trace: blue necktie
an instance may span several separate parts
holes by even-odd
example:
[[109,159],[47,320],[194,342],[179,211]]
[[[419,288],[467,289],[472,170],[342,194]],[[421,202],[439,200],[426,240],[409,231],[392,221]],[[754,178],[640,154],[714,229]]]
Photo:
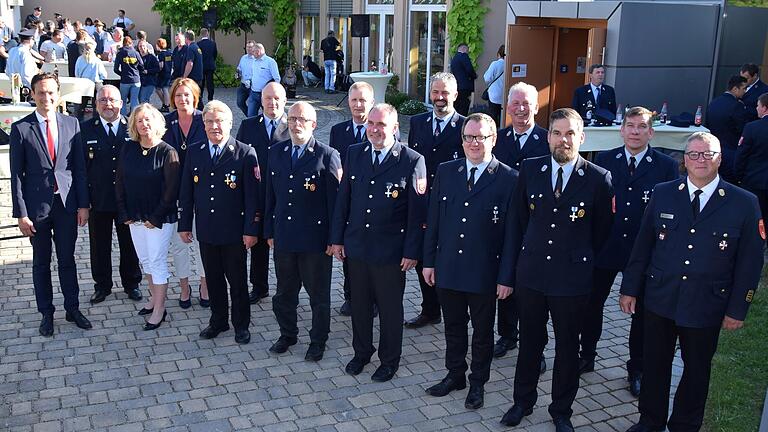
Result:
[[214,152],[212,160],[214,165],[218,162],[220,155],[220,148],[222,148],[218,145],[214,146]]
[[292,167],[296,167],[295,166],[298,161],[299,157],[300,146],[294,144],[293,149],[291,161]]

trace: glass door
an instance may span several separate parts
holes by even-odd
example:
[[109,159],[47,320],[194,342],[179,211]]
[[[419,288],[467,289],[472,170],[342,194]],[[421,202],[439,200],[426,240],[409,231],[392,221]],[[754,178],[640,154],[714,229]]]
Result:
[[421,6],[412,8],[411,17],[411,28],[409,45],[408,92],[429,105],[428,90],[430,75],[445,70],[445,61],[446,15],[445,8],[435,10]]

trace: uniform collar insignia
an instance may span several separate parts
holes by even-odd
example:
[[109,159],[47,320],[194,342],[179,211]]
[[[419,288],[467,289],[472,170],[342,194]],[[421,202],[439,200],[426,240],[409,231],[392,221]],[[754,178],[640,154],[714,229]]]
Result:
[[289,145],[286,145],[284,148],[284,152],[288,151],[289,147]]
[[200,148],[201,149],[205,149],[206,145],[207,144],[202,144]]
[[489,174],[493,174],[495,171],[495,167],[494,167],[489,164],[487,168],[487,170]]
[[579,176],[584,176],[584,170],[580,168],[577,172]]
[[464,168],[464,165],[463,164],[458,167],[458,172],[463,172]]
[[346,128],[346,131],[349,132],[350,128],[349,124]]
[[621,152],[616,155],[616,159],[621,159],[623,154],[623,152]]
[[229,148],[231,151],[234,151],[234,145],[231,145],[230,143]]
[[678,190],[682,191],[683,190],[684,190],[686,186],[685,183],[681,183],[678,187]]
[[545,172],[547,170],[548,166],[549,165],[543,165],[541,168],[541,172]]
[[540,139],[539,138],[538,134],[533,134],[533,138],[536,140]]
[[368,151],[370,147],[369,146],[365,146],[364,151],[367,152]]
[[94,122],[95,125],[99,125],[100,123],[100,122],[97,118]]
[[263,114],[260,118],[259,116],[259,123],[263,123],[264,119]]
[[654,160],[649,156],[646,156],[646,160],[649,164],[650,163]]
[[512,132],[510,129],[506,134],[507,137],[511,136]]
[[392,150],[391,154],[392,154],[393,157],[397,157],[399,153],[398,152],[397,150]]
[[121,122],[124,126],[126,124],[126,120],[127,119],[123,118],[122,117]]
[[723,188],[719,188],[718,190],[718,194],[722,197],[726,196],[724,195],[726,194],[724,189]]

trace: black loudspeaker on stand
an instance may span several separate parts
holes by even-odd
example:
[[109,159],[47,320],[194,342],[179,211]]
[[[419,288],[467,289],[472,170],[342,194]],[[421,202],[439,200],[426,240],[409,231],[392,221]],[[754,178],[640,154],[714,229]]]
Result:
[[351,36],[360,38],[360,45],[359,70],[362,71],[363,70],[362,63],[362,38],[369,37],[370,35],[370,15],[364,14],[353,14],[351,17]]
[[202,21],[203,27],[207,28],[211,31],[217,27],[217,12],[216,8],[211,8],[203,12],[203,16]]

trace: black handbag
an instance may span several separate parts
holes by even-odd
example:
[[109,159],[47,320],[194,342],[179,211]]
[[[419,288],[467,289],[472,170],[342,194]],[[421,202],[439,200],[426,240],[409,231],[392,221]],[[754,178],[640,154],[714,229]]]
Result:
[[487,87],[483,92],[481,96],[482,99],[486,101],[489,101],[489,96],[488,91],[491,85],[497,81],[502,75],[503,77],[503,71],[501,75],[500,73]]

